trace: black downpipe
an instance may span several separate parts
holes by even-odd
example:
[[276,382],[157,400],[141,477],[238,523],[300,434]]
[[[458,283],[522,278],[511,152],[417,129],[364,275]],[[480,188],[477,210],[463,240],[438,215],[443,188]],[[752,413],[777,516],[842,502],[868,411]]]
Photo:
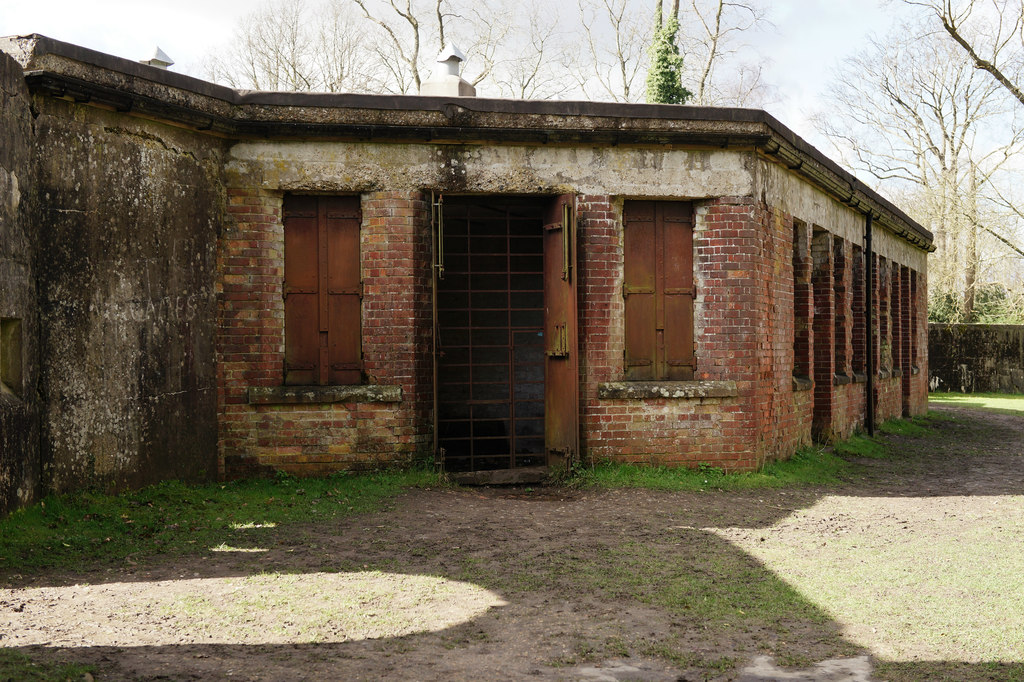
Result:
[[874,268],[872,246],[872,215],[870,211],[866,214],[865,235],[865,244],[864,251],[866,260],[865,275],[866,280],[865,285],[865,324],[867,361],[866,396],[866,413],[865,426],[869,436],[873,436],[875,432],[875,413],[876,409],[874,395],[875,371],[875,351],[873,343],[873,326],[874,299],[873,282]]

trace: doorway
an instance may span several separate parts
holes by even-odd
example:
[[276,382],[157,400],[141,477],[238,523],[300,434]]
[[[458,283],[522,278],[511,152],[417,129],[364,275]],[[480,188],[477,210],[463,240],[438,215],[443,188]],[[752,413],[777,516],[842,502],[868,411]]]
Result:
[[[551,424],[555,416],[576,434],[576,381],[571,381],[571,395],[561,388],[559,373],[576,370],[575,350],[569,354],[568,327],[575,346],[575,305],[571,309],[572,322],[567,325],[568,311],[552,316],[553,291],[560,288],[550,283],[553,257],[568,262],[553,246],[552,232],[562,229],[562,220],[555,221],[552,198],[482,197],[444,197],[443,216],[434,227],[438,253],[442,255],[437,270],[435,336],[437,397],[435,414],[438,452],[444,469],[451,472],[502,470],[550,465],[564,451]],[[551,351],[553,342],[567,349]],[[552,394],[552,379],[559,394]],[[563,289],[572,283],[561,280]]]

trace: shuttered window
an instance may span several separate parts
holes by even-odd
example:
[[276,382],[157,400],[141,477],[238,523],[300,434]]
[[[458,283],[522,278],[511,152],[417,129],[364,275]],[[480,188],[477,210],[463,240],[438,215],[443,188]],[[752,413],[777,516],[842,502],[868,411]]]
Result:
[[359,244],[360,208],[358,197],[332,197],[289,195],[284,200],[285,271],[284,275],[285,331],[284,384],[292,385],[357,384],[361,382],[360,311],[361,290]]
[[627,380],[692,380],[694,375],[693,320],[694,287],[693,274],[693,208],[690,202],[628,201],[624,208],[624,275],[623,294],[625,301],[625,374]]

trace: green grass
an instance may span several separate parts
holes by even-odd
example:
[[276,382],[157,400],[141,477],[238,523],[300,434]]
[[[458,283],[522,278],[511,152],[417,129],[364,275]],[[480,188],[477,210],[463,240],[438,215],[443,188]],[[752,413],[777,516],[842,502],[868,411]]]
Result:
[[279,525],[320,521],[376,510],[403,487],[438,485],[438,475],[422,470],[359,475],[339,474],[323,478],[298,479],[287,476],[201,485],[166,482],[134,492],[117,495],[90,493],[47,497],[38,504],[15,512],[0,522],[0,570],[80,567],[82,563],[110,562],[167,552],[182,554],[201,552],[222,545],[241,548],[258,546],[280,533]]
[[930,403],[944,406],[963,407],[981,409],[998,413],[1020,415],[1024,416],[1024,395],[1010,394],[982,393],[962,394],[964,393],[930,393],[928,397]]
[[832,448],[836,454],[843,458],[857,458],[884,459],[890,457],[890,451],[882,442],[865,434],[855,434],[849,438],[835,443]]
[[945,417],[934,412],[930,412],[927,417],[918,416],[907,418],[891,419],[881,424],[878,428],[880,433],[913,437],[921,437],[935,434],[935,431],[930,424],[935,421],[945,421]]
[[68,680],[81,680],[86,673],[92,674],[95,670],[93,666],[74,664],[69,664],[34,662],[31,658],[20,652],[15,650],[0,648],[0,680],[16,680],[20,682],[64,682]]
[[770,463],[758,472],[727,473],[721,469],[702,464],[695,468],[634,465],[605,462],[590,468],[583,468],[576,471],[570,481],[572,485],[580,487],[615,488],[637,488],[684,491],[719,490],[738,490],[803,485],[834,484],[842,480],[841,475],[848,469],[848,463],[823,448],[808,447],[798,451],[788,460]]
[[[831,485],[842,482],[851,472],[851,464],[847,460],[853,458],[885,459],[891,456],[891,452],[882,439],[859,433],[845,440],[834,443],[831,449],[819,447],[804,447],[787,460],[769,463],[757,472],[727,473],[721,469],[702,464],[696,468],[635,465],[604,462],[589,468],[579,468],[568,480],[569,484],[579,487],[614,488],[636,488],[683,491],[722,490],[738,490],[809,485]],[[927,416],[888,420],[877,428],[881,434],[911,437],[924,437],[934,434],[933,422],[948,420],[948,416],[930,412]]]

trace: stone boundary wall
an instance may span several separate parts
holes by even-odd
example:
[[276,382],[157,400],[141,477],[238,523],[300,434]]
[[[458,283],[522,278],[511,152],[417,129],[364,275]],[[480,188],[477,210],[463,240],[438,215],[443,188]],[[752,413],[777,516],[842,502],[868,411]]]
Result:
[[1024,393],[1024,325],[943,324],[933,323],[928,325],[929,373],[929,387],[932,391]]
[[0,51],[0,361],[2,386],[0,390],[0,515],[34,500],[38,494],[40,477],[38,373],[37,355],[38,335],[35,284],[30,244],[31,224],[29,208],[32,121],[29,96],[20,64]]

